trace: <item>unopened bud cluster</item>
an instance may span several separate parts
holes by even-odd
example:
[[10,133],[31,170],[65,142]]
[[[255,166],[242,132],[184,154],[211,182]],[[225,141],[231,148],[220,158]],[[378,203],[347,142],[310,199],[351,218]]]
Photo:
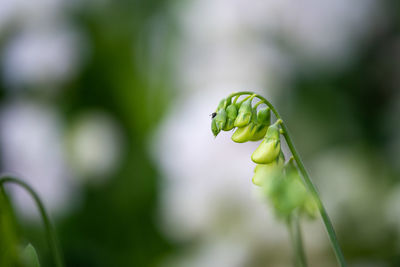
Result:
[[257,109],[257,107],[252,107],[252,100],[255,96],[251,96],[246,99],[238,103],[234,102],[232,103],[231,99],[224,99],[220,102],[212,120],[211,128],[214,136],[217,136],[221,130],[226,131],[230,131],[236,127],[236,130],[232,136],[232,140],[239,143],[243,143],[249,141],[257,141],[262,139],[265,135],[270,124],[271,117],[271,113],[268,107]]
[[211,129],[215,137],[222,131],[229,131],[235,129],[231,139],[235,142],[240,143],[263,140],[251,157],[252,161],[257,164],[254,171],[254,175],[252,181],[255,185],[260,186],[271,201],[278,215],[285,217],[289,216],[291,212],[297,209],[313,218],[317,209],[312,197],[305,188],[300,175],[292,159],[285,163],[285,158],[281,148],[281,126],[282,121],[280,119],[271,124],[271,111],[269,107],[257,107],[265,102],[261,101],[252,106],[252,102],[256,95],[250,95],[238,103],[236,97],[234,101],[230,98],[222,99],[217,108],[216,112],[212,114],[212,120]]

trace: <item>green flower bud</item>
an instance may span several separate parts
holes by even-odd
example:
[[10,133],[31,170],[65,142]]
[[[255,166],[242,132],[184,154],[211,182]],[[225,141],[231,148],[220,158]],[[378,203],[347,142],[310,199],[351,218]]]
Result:
[[253,108],[252,122],[256,125],[252,128],[252,132],[251,133],[252,137],[249,141],[257,141],[262,139],[265,135],[270,124],[270,109],[268,108],[262,108],[257,112],[256,108]]
[[40,265],[37,253],[34,247],[29,243],[23,250],[21,253],[21,258],[23,265],[23,266],[30,267],[40,267]]
[[234,127],[234,121],[228,118],[224,128],[222,129],[225,131],[229,131],[233,129]]
[[298,176],[300,180],[301,179],[300,175],[295,165],[293,156],[292,156],[285,165],[284,168],[284,169],[286,176]]
[[258,185],[256,186],[261,186],[268,192],[272,190],[272,187],[274,183],[273,180],[276,176],[276,178],[281,178],[282,174],[282,170],[284,162],[285,161],[283,153],[277,158],[277,159],[272,162],[268,164],[257,164],[254,171],[254,175],[252,179],[253,184]]
[[257,117],[257,122],[262,125],[270,125],[271,113],[270,108],[266,107],[265,108],[261,108],[258,110]]
[[288,215],[297,208],[303,209],[305,201],[307,197],[307,190],[299,179],[295,179],[298,177],[286,177],[286,179],[282,180],[281,185],[281,193],[280,198],[276,200],[276,205],[280,214],[283,215]]
[[280,120],[279,120],[274,123],[274,124],[269,127],[265,137],[267,138],[265,139],[275,139],[279,140],[280,138],[280,127],[279,129]]
[[232,104],[230,104],[227,108],[226,110],[227,114],[227,121],[224,130],[227,131],[228,131],[234,128],[234,123],[237,116],[238,111],[236,105]]
[[304,185],[299,172],[294,163],[293,156],[284,166],[285,175],[289,185],[287,191],[287,193],[290,197],[289,201],[293,209],[299,207],[301,212],[307,215],[311,218],[315,218],[316,214],[318,210],[317,206],[311,194],[307,190]]
[[281,151],[279,127],[278,126],[276,122],[275,124],[269,127],[267,131],[265,139],[264,139],[260,145],[253,153],[251,157],[253,161],[254,162],[260,164],[267,164],[273,162],[279,155]]
[[308,194],[306,199],[303,205],[302,210],[309,218],[314,219],[316,218],[318,211],[318,207],[314,199],[311,195],[312,194]]
[[270,140],[264,139],[260,145],[253,153],[251,157],[251,158],[255,163],[262,164],[266,164],[270,163],[276,159],[276,158],[279,154],[281,150],[280,145],[280,141],[278,140],[272,139]]
[[252,102],[252,98],[249,98],[249,99],[243,102],[240,106],[238,113],[238,115],[234,123],[234,126],[237,127],[243,127],[250,123],[252,115],[252,108],[251,104]]
[[[302,210],[304,206],[305,201],[307,198],[307,191],[298,177],[293,175],[287,176],[286,173],[286,164],[283,168],[283,163],[280,168],[272,174],[270,174],[270,178],[265,182],[261,184],[264,193],[270,200],[274,208],[275,212],[278,216],[282,218],[286,218],[296,209]],[[265,164],[270,166],[272,164]],[[289,172],[292,174],[294,172]]]
[[222,109],[224,109],[229,105],[231,104],[231,99],[229,98],[227,99],[226,98],[222,99],[219,103],[217,108],[217,112]]
[[252,137],[251,137],[250,141],[258,141],[262,139],[265,135],[267,131],[268,127],[269,126],[259,125],[255,125],[257,126],[253,127],[251,134]]
[[235,103],[234,104],[237,110],[239,110],[241,105],[241,103],[239,102]]
[[220,131],[220,129],[218,129],[215,118],[212,119],[211,128],[212,132],[215,138],[219,133]]
[[226,109],[220,109],[217,114],[214,119],[215,119],[216,123],[217,126],[219,130],[225,129],[224,128],[226,124],[227,118],[227,114],[225,110]]
[[252,136],[251,134],[252,126],[253,126],[252,124],[248,124],[248,125],[244,127],[240,127],[236,129],[231,138],[234,142],[241,143],[242,143],[246,142],[250,140]]

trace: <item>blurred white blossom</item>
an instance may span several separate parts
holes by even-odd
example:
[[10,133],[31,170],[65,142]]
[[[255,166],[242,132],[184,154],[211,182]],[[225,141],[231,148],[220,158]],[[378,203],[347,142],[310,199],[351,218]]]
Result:
[[[2,107],[0,115],[0,137],[1,151],[3,166],[2,171],[14,174],[26,181],[37,191],[42,198],[46,207],[50,209],[53,213],[60,214],[68,207],[67,203],[71,204],[71,196],[74,186],[66,164],[64,155],[62,134],[63,124],[54,108],[49,106],[45,106],[23,100],[19,100]],[[12,194],[16,199],[19,209],[26,215],[36,217],[38,213],[32,200],[21,188],[9,187],[17,194]]]
[[285,0],[254,1],[250,3],[243,0],[201,0],[176,9],[180,19],[182,30],[180,49],[179,80],[185,90],[218,90],[228,87],[234,91],[252,88],[269,88],[272,94],[289,83],[294,70],[315,70],[315,65],[319,68],[333,68],[349,64],[365,41],[385,22],[382,3],[376,0],[356,0],[350,4],[345,0],[332,1],[326,0],[321,1],[311,0],[296,2]]
[[96,183],[101,181],[101,178],[107,177],[114,169],[121,155],[122,145],[122,135],[117,123],[109,116],[101,112],[92,111],[81,115],[76,122],[74,122],[68,137],[68,146],[71,163],[75,172],[83,179],[97,177],[91,181]]
[[[244,243],[237,240],[214,240],[210,239],[203,243],[198,247],[194,248],[192,252],[182,259],[180,258],[171,258],[161,266],[170,267],[184,267],[188,266],[195,267],[214,266],[223,267],[237,267],[246,266],[246,259],[249,253],[248,249]],[[196,258],[194,261],[192,257]]]
[[[379,179],[382,177],[389,177],[384,161],[377,155],[369,153],[368,149],[359,144],[353,144],[352,146],[344,147],[336,147],[314,156],[309,165],[311,174],[321,192],[321,196],[330,216],[337,227],[341,224],[356,219],[360,222],[369,222],[359,224],[352,234],[356,236],[355,240],[361,240],[365,246],[370,245],[372,246],[387,237],[384,233],[392,219],[398,215],[388,216],[382,208],[386,205],[387,197],[393,192],[391,199],[393,202],[396,190],[389,190],[386,179]],[[393,211],[400,209],[396,207]],[[396,206],[394,203],[392,207]]]
[[7,44],[4,51],[5,55],[2,60],[3,74],[8,89],[20,89],[27,85],[39,87],[57,85],[71,78],[76,72],[82,59],[78,56],[83,56],[80,52],[81,39],[73,30],[63,25],[57,27],[54,26],[41,28],[37,27],[29,27],[15,35]]
[[44,24],[56,21],[62,17],[62,13],[67,5],[69,1],[61,0],[0,0],[0,34],[2,29],[3,28],[12,23],[16,23],[21,25]]

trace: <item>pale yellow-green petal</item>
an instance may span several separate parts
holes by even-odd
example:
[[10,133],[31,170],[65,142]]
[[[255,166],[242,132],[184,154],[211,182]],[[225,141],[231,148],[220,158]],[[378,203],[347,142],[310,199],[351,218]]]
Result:
[[255,127],[253,127],[251,134],[252,136],[250,140],[251,141],[258,141],[262,139],[265,135],[268,128],[268,126],[262,125],[258,125]]
[[264,139],[257,149],[252,154],[251,158],[255,163],[260,164],[267,164],[273,162],[279,155],[281,151],[280,140],[272,139],[266,140],[268,139]]
[[235,132],[233,134],[231,138],[234,142],[241,143],[243,143],[249,141],[251,137],[251,126],[250,124],[244,127],[237,128]]
[[239,113],[234,123],[234,126],[237,127],[243,127],[249,124],[249,121],[250,123],[252,113],[250,112],[241,112],[243,113]]
[[273,174],[276,167],[274,163],[270,164],[260,164],[256,165],[254,172],[254,174],[252,180],[253,184],[258,185],[256,186],[268,187],[271,182],[272,177],[273,179]]
[[280,174],[283,173],[282,170],[284,162],[284,157],[282,154],[282,157],[280,157],[271,163],[267,164],[257,164],[254,170],[254,174],[252,180],[253,184],[260,186],[262,186],[265,190],[269,190],[273,182],[274,177],[279,177],[280,179]]
[[234,125],[236,127],[243,127],[250,123],[252,115],[252,106],[251,104],[252,98],[250,98],[242,103],[240,106]]

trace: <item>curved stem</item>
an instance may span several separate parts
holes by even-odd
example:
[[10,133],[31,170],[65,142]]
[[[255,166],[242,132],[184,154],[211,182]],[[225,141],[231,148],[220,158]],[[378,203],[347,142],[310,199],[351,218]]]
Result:
[[300,219],[297,211],[295,211],[289,216],[288,221],[288,227],[291,238],[294,254],[294,256],[295,266],[300,267],[307,267],[307,263],[305,254],[303,246],[301,230],[299,221]]
[[[250,98],[252,98],[256,97],[256,94],[252,94],[248,96],[243,99],[238,103],[241,104],[242,104],[242,103]],[[239,96],[243,94],[241,94],[236,95]],[[230,97],[232,96],[228,96],[228,98]]]
[[253,109],[254,108],[257,108],[259,105],[264,103],[264,101],[262,100],[258,102],[254,105]]
[[241,95],[237,95],[234,100],[233,103],[234,104],[236,104],[237,101],[240,96]]
[[0,187],[7,183],[13,183],[18,185],[22,187],[31,195],[35,202],[38,208],[44,224],[46,231],[46,235],[49,247],[53,255],[55,266],[59,267],[63,267],[63,264],[61,252],[56,236],[55,231],[47,213],[41,200],[37,193],[26,183],[16,178],[9,176],[2,176],[0,179]]
[[[323,221],[327,232],[336,257],[341,267],[345,267],[346,263],[342,252],[335,232],[331,221],[321,200],[315,185],[313,183],[309,176],[301,159],[297,151],[289,134],[286,124],[282,120],[281,125],[283,131],[283,135],[302,175],[305,184],[308,191],[312,194],[315,201],[317,205]],[[270,108],[275,115],[278,121],[281,117],[273,105],[266,99],[256,93],[256,97],[264,101],[266,105]],[[235,93],[228,96],[229,97],[240,95],[254,95],[254,92],[246,91]]]

